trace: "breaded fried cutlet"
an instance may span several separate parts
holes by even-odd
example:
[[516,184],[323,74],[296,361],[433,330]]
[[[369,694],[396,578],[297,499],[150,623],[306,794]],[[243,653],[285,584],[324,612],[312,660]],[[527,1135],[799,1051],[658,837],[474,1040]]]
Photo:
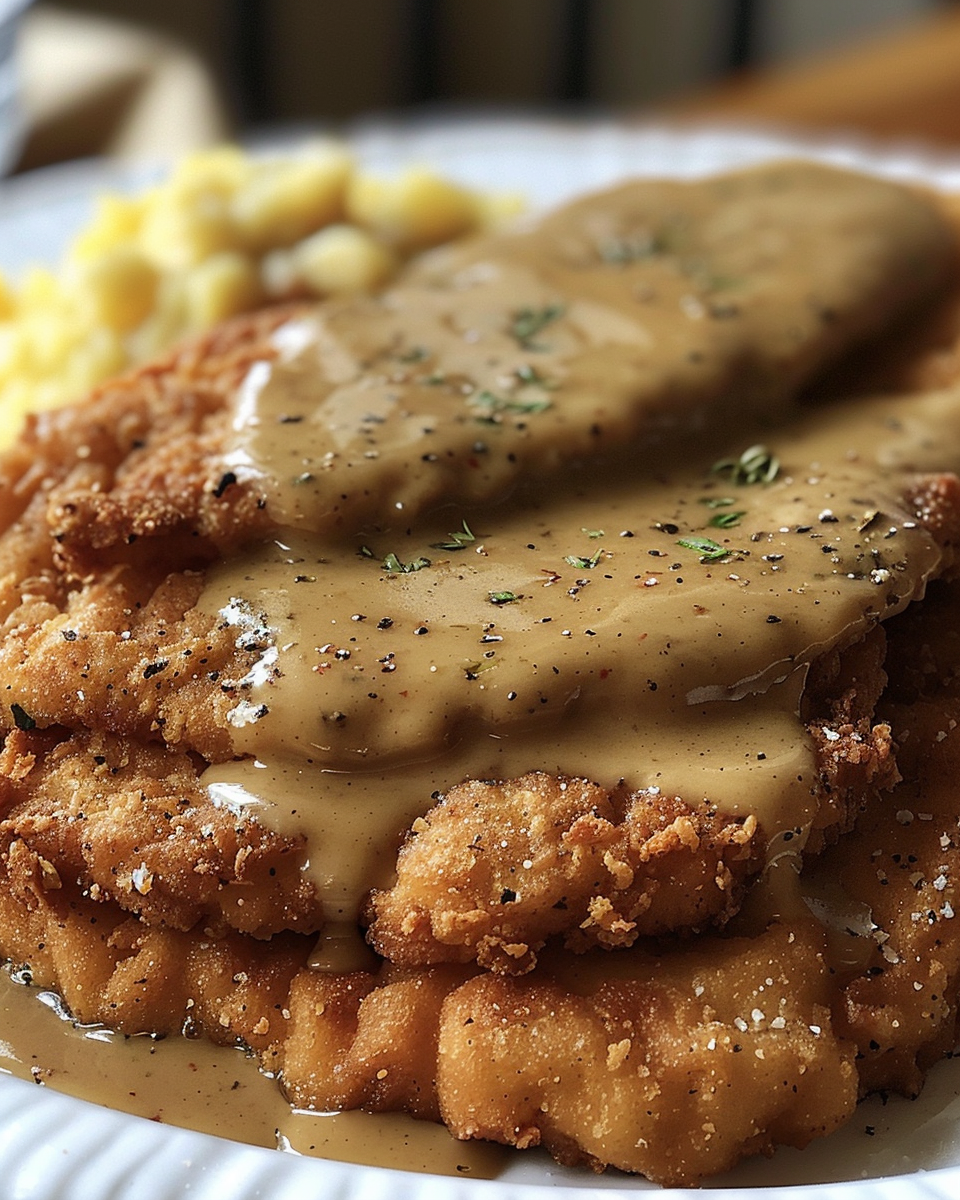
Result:
[[[397,1110],[446,1123],[455,1136],[546,1148],[561,1161],[688,1185],[780,1143],[800,1146],[842,1124],[866,1089],[914,1086],[954,1032],[960,951],[948,946],[953,834],[960,803],[933,781],[952,749],[956,646],[936,647],[920,612],[953,621],[960,537],[960,390],[805,404],[800,394],[842,356],[949,288],[957,270],[954,232],[928,200],[898,186],[810,164],[784,163],[694,184],[638,183],[575,204],[529,229],[489,236],[419,261],[384,295],[245,317],[102,389],[77,407],[35,418],[0,466],[0,948],[89,1022],[251,1046],[299,1108]],[[870,915],[853,956],[839,952],[833,917],[844,905]],[[874,863],[896,858],[902,828],[916,869],[883,868],[897,886],[877,893]],[[841,878],[842,903],[822,880]]]

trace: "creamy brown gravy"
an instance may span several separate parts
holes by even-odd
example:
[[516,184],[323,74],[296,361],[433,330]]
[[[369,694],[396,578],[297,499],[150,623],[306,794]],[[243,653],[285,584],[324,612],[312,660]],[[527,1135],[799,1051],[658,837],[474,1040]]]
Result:
[[350,537],[366,524],[400,528],[430,504],[497,500],[525,473],[544,477],[583,455],[618,449],[642,436],[649,444],[678,429],[686,439],[718,413],[741,424],[752,412],[768,419],[803,381],[856,333],[882,327],[889,314],[928,285],[951,251],[927,205],[879,182],[796,162],[688,184],[648,180],[566,207],[529,230],[441,252],[381,297],[324,306],[306,336],[287,335],[287,344],[304,350],[283,372],[255,369],[238,399],[230,464],[240,477],[254,476],[278,524]]
[[[923,440],[887,427],[886,410],[860,404],[814,418],[777,440],[782,476],[769,487],[731,487],[710,477],[709,458],[665,472],[649,486],[624,477],[547,502],[529,495],[467,525],[485,536],[456,554],[433,551],[423,527],[395,542],[402,558],[433,555],[430,567],[408,574],[384,572],[376,561],[299,533],[212,572],[208,591],[243,629],[242,613],[268,614],[279,674],[269,669],[243,693],[242,712],[270,711],[234,728],[235,747],[254,757],[208,770],[212,794],[290,832],[307,832],[313,874],[329,912],[349,918],[370,884],[388,882],[396,833],[428,807],[434,786],[466,777],[511,777],[538,768],[671,790],[694,803],[706,797],[730,812],[756,812],[770,839],[808,824],[816,771],[797,708],[806,664],[834,644],[848,642],[919,595],[940,554],[897,501],[899,470],[878,484],[877,460],[903,459],[922,466]],[[714,530],[703,497],[729,496],[743,516],[734,530]],[[705,563],[679,539],[710,536],[733,553],[721,563]],[[922,408],[955,408],[953,396],[918,401],[918,430],[934,428],[919,419]],[[497,606],[488,597],[508,589],[520,599]],[[598,560],[589,568],[566,563],[565,553]]]
[[[398,836],[441,790],[466,777],[504,778],[538,768],[670,792],[758,817],[772,846],[809,826],[815,778],[813,757],[796,710],[807,664],[832,646],[849,642],[920,595],[940,553],[903,510],[896,454],[919,454],[926,425],[911,442],[863,404],[786,423],[792,389],[831,349],[834,323],[850,331],[851,300],[893,252],[909,279],[919,277],[910,247],[926,228],[926,211],[905,200],[903,244],[882,248],[871,223],[892,200],[888,187],[794,163],[717,182],[626,188],[549,218],[535,231],[440,255],[382,298],[331,307],[280,331],[281,360],[256,366],[238,394],[227,466],[259,488],[278,527],[274,538],[210,570],[201,607],[237,629],[238,645],[258,647],[229,718],[236,761],[211,767],[204,778],[214,799],[307,840],[310,872],[330,920],[351,923],[368,888],[388,883]],[[716,459],[768,440],[780,458],[780,475],[771,485],[736,485],[710,471]],[[707,537],[728,553],[708,563],[683,540]],[[828,212],[824,229],[798,219],[805,204]],[[736,526],[717,530],[710,519],[731,514]],[[734,405],[737,432],[724,430]]]
[[76,1026],[56,995],[13,980],[8,971],[0,971],[0,1071],[87,1101],[162,1123],[251,1144],[341,1161],[440,1174],[492,1178],[497,1174],[505,1152],[488,1144],[456,1142],[443,1127],[397,1114],[373,1116],[359,1112],[324,1114],[299,1112],[286,1102],[276,1082],[259,1071],[254,1058],[239,1050],[225,1050],[201,1039],[124,1037],[101,1027]]

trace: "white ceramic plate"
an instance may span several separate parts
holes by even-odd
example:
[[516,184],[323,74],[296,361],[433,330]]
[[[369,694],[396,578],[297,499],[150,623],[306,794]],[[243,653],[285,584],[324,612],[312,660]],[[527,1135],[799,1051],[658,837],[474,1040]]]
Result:
[[[0,1076],[0,1196],[49,1200],[283,1200],[547,1200],[568,1189],[580,1200],[626,1200],[647,1189],[678,1198],[689,1192],[653,1190],[647,1182],[613,1174],[600,1177],[560,1169],[538,1154],[516,1155],[498,1180],[451,1178],[356,1166],[250,1147],[109,1111],[16,1079]],[[418,124],[365,124],[352,136],[361,160],[371,168],[388,170],[412,162],[428,163],[477,187],[522,192],[538,207],[630,175],[695,175],[798,153],[895,177],[928,181],[946,190],[960,191],[960,158],[938,157],[907,146],[880,148],[854,143],[802,143],[774,134],[715,129],[685,131],[611,124],[468,119]],[[954,1200],[960,1193],[960,1060],[936,1067],[918,1102],[868,1100],[845,1129],[802,1152],[782,1151],[769,1160],[751,1161],[698,1194],[706,1200],[732,1200],[749,1188],[751,1200]],[[0,184],[0,268],[14,273],[33,261],[55,263],[70,236],[86,219],[95,194],[108,189],[133,190],[156,177],[157,168],[112,167],[97,161],[52,168]]]

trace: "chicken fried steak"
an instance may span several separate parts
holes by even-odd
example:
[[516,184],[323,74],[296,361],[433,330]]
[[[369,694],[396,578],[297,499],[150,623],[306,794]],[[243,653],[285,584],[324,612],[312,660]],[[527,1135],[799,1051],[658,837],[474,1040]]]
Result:
[[[0,948],[62,994],[76,1017],[129,1031],[180,1031],[253,1047],[299,1107],[395,1109],[446,1122],[455,1135],[546,1147],[559,1158],[687,1184],[778,1143],[802,1145],[845,1120],[863,1089],[912,1086],[953,1035],[958,952],[939,950],[952,895],[953,797],[933,788],[930,763],[952,753],[952,674],[913,603],[938,581],[951,614],[960,519],[960,392],[803,406],[797,394],[842,353],[945,285],[955,264],[953,236],[932,205],[904,188],[826,168],[788,162],[694,184],[638,183],[578,203],[526,230],[487,237],[424,259],[383,296],[246,318],[104,388],[77,408],[36,418],[0,467],[0,681],[5,742],[0,761]],[[918,866],[877,899],[872,854],[893,856],[903,828]],[[865,912],[854,963],[837,950],[835,913]],[[834,854],[844,863],[842,904],[816,873]],[[908,883],[935,918],[904,919]]]

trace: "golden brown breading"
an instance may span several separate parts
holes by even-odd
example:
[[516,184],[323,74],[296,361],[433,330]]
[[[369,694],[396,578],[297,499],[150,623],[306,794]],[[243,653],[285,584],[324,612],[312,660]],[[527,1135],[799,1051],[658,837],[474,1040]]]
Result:
[[774,928],[758,938],[716,940],[659,957],[637,947],[613,959],[599,950],[577,960],[575,970],[555,958],[519,982],[454,966],[333,977],[302,969],[309,942],[294,934],[260,942],[243,935],[150,929],[106,902],[94,904],[67,886],[45,888],[40,860],[19,843],[10,857],[10,881],[0,892],[0,937],[18,960],[30,961],[36,982],[59,987],[78,1019],[105,1022],[126,1032],[189,1030],[229,1045],[239,1040],[257,1049],[268,1068],[282,1071],[286,1090],[299,1106],[326,1109],[343,1105],[443,1117],[460,1137],[484,1136],[518,1145],[545,1144],[564,1162],[613,1163],[664,1181],[690,1181],[775,1142],[802,1144],[847,1116],[857,1095],[852,1046],[832,1036],[825,999],[828,978],[819,927]]
[[836,1009],[837,1028],[857,1042],[862,1091],[893,1087],[912,1095],[920,1088],[925,1068],[954,1049],[960,1015],[960,940],[953,928],[960,917],[960,798],[956,785],[960,763],[960,587],[956,582],[935,585],[926,599],[890,623],[888,666],[892,684],[882,703],[884,714],[898,734],[898,759],[907,780],[886,803],[864,812],[854,836],[843,841],[813,870],[814,879],[832,876],[840,885],[858,935],[844,934],[844,948],[858,968],[843,988]]
[[533,968],[546,939],[560,935],[568,948],[581,952],[595,945],[612,948],[632,945],[637,938],[721,924],[736,911],[746,881],[762,864],[762,845],[755,818],[725,819],[705,804],[695,808],[658,792],[607,791],[588,781],[537,773],[496,784],[471,781],[454,788],[415,825],[398,857],[396,885],[371,897],[369,939],[379,954],[396,963],[417,967],[437,962],[476,962],[499,973],[521,974]]
[[437,1044],[441,1026],[441,1007],[471,972],[463,968],[448,965],[407,972],[386,964],[378,975],[366,973],[333,976],[307,970],[299,972],[293,981],[288,1005],[291,1017],[285,1042],[275,1048],[277,1065],[282,1069],[286,1092],[298,1107],[326,1110],[361,1108],[371,1111],[407,1111],[420,1118],[440,1120],[437,1090]]
[[257,647],[238,648],[236,634],[194,608],[204,580],[198,569],[257,529],[262,507],[254,490],[211,477],[227,416],[227,400],[251,363],[274,355],[269,335],[290,311],[277,310],[236,321],[145,369],[104,387],[85,407],[32,418],[25,437],[0,464],[5,515],[12,523],[0,540],[0,688],[5,696],[0,727],[9,731],[0,778],[4,846],[23,845],[93,898],[112,899],[147,922],[186,930],[200,921],[268,935],[284,929],[316,929],[320,911],[302,871],[304,855],[301,840],[282,838],[213,805],[197,781],[205,763],[231,757],[225,713],[236,703],[235,686],[257,656]]
[[837,720],[831,723],[817,722],[808,726],[808,732],[815,747],[819,780],[818,808],[804,848],[808,857],[816,854],[852,828],[858,815],[899,782],[901,777],[896,760],[890,727],[884,723],[873,725],[869,719],[863,718],[857,721]]
[[241,1042],[263,1052],[284,1033],[289,1019],[286,1001],[291,980],[306,959],[311,939],[285,932],[266,940],[199,926],[188,932],[148,926],[109,901],[92,901],[67,880],[52,877],[46,862],[20,840],[10,846],[0,881],[0,941],[13,961],[28,964],[34,982],[60,990],[73,1015],[82,1022],[103,1022],[123,1032],[196,1033],[228,1045]]
[[835,1005],[835,1029],[857,1043],[861,1093],[890,1088],[912,1096],[920,1090],[926,1068],[952,1051],[956,1043],[960,995],[960,940],[954,931],[960,912],[960,839],[957,834],[960,811],[952,785],[960,762],[957,736],[951,731],[942,750],[928,745],[931,763],[950,772],[938,782],[899,790],[893,805],[870,813],[855,838],[840,844],[819,869],[833,874],[841,886],[848,921],[858,930],[856,937],[846,934],[844,950],[862,967],[841,990]]
[[[398,857],[396,884],[371,896],[366,915],[370,944],[388,960],[409,966],[472,961],[499,973],[522,974],[534,968],[538,952],[550,938],[560,937],[567,949],[581,953],[596,945],[611,948],[629,946],[638,938],[723,926],[737,911],[746,885],[764,863],[767,841],[755,818],[725,818],[705,804],[693,807],[658,790],[631,792],[623,785],[611,792],[585,780],[533,773],[520,779],[493,783],[470,781],[454,788],[412,826]],[[852,828],[858,813],[900,781],[889,725],[871,720],[887,679],[883,667],[887,639],[879,626],[858,643],[832,651],[813,663],[803,701],[818,768],[818,803],[806,848],[812,856]]]
[[121,566],[104,573],[99,579],[70,592],[61,605],[20,605],[10,614],[0,646],[0,685],[6,700],[0,724],[12,727],[11,706],[16,704],[35,725],[98,728],[120,735],[158,741],[215,759],[230,756],[225,715],[234,702],[227,681],[243,676],[234,632],[216,627],[214,619],[193,609],[204,580],[197,572],[167,574]]
[[58,730],[9,734],[0,759],[0,842],[4,855],[18,841],[49,864],[48,879],[61,876],[80,884],[93,899],[112,900],[147,923],[188,930],[199,923],[228,926],[264,937],[285,929],[310,932],[320,925],[319,907],[303,873],[304,848],[301,840],[284,839],[214,804],[199,783],[197,759],[158,744],[134,743],[105,734],[81,732],[61,740]]
[[[85,407],[33,419],[23,441],[0,466],[0,732],[0,948],[62,994],[77,1017],[131,1032],[189,1033],[253,1047],[300,1107],[398,1109],[447,1122],[456,1135],[546,1147],[562,1161],[635,1170],[661,1181],[689,1183],[777,1143],[801,1145],[849,1117],[859,1089],[916,1086],[919,1068],[949,1045],[956,1023],[960,952],[938,943],[952,910],[957,800],[940,792],[923,820],[933,768],[957,776],[957,737],[934,727],[955,701],[930,683],[960,676],[960,652],[938,655],[908,621],[887,646],[880,630],[813,662],[802,715],[819,762],[809,854],[840,838],[823,862],[874,921],[854,964],[838,959],[833,934],[796,895],[784,919],[768,924],[765,832],[752,816],[729,817],[697,798],[546,774],[456,785],[431,808],[430,792],[397,863],[397,880],[369,900],[370,941],[386,960],[369,970],[330,975],[307,966],[322,912],[304,870],[305,846],[213,803],[201,783],[204,767],[233,757],[227,718],[264,646],[196,607],[208,566],[272,529],[262,494],[223,466],[231,394],[252,362],[275,355],[269,336],[286,312],[243,319],[100,391]],[[819,313],[795,359],[792,329],[773,364],[800,379],[844,338],[874,326],[897,290],[873,264],[876,277],[838,324]],[[951,559],[960,540],[960,484],[952,475],[920,478],[908,498]],[[694,398],[745,368],[740,350],[707,389],[697,367]],[[750,908],[738,913],[744,890],[758,881]],[[907,798],[916,818],[899,841]],[[543,470],[563,470],[556,453]]]
[[[881,702],[881,711],[911,747],[903,762],[912,780],[862,814],[856,827],[807,869],[806,902],[783,923],[745,936],[701,937],[686,947],[639,944],[610,956],[597,950],[574,960],[548,950],[533,971],[519,980],[484,972],[452,988],[441,1009],[437,1087],[442,1116],[459,1136],[547,1146],[563,1162],[615,1163],[667,1183],[691,1183],[736,1161],[744,1148],[759,1152],[777,1143],[801,1145],[849,1117],[857,1094],[883,1088],[915,1092],[923,1069],[951,1048],[957,1029],[960,953],[951,925],[960,911],[960,801],[950,782],[960,773],[960,641],[950,635],[938,646],[937,630],[960,626],[960,586],[940,585],[929,613],[919,605],[887,625],[891,669],[920,657],[921,696],[912,680],[910,704]],[[362,995],[347,999],[326,1030],[336,1042],[336,1062],[354,1062],[356,1088],[370,1079],[362,1063],[387,1061],[402,1021],[377,1031],[372,1020],[378,982],[366,975]],[[875,638],[822,668],[820,685],[863,682],[862,702],[874,704],[884,638]],[[327,1102],[330,1082],[315,1078],[299,1085],[299,1101]],[[844,691],[837,705],[852,718],[858,713],[857,695]],[[354,1038],[380,1046],[380,1056],[351,1054]],[[310,1017],[300,1014],[299,1040]]]
[[843,1122],[852,1112],[857,1093],[854,1047],[837,1039],[830,1030],[831,975],[823,958],[819,926],[801,919],[791,929],[776,924],[758,938],[705,941],[695,948],[656,958],[632,949],[609,976],[605,960],[579,960],[576,977],[507,979],[482,975],[455,991],[444,1007],[439,1049],[438,1088],[445,1121],[458,1136],[487,1138],[519,1146],[545,1145],[560,1161],[615,1165],[665,1184],[690,1183],[731,1166],[745,1153],[763,1152],[778,1143],[801,1146]]
[[188,929],[200,920],[261,933],[318,927],[319,908],[302,873],[303,847],[214,806],[197,782],[204,761],[230,757],[225,714],[235,702],[232,680],[242,679],[256,650],[238,650],[235,632],[217,628],[215,618],[193,611],[203,580],[197,569],[256,529],[261,510],[255,491],[210,476],[226,418],[226,401],[253,361],[273,356],[269,335],[290,311],[275,310],[237,321],[169,356],[166,360],[106,386],[83,407],[31,418],[25,437],[0,465],[8,528],[0,540],[0,685],[6,697],[0,727],[10,730],[0,779],[6,847],[22,844],[93,897],[111,898],[149,923]]
[[64,724],[164,740],[218,760],[231,756],[224,715],[231,704],[229,680],[243,677],[255,652],[243,653],[213,617],[191,612],[204,581],[197,572],[224,551],[254,537],[265,521],[257,489],[223,477],[216,464],[228,417],[227,401],[253,360],[270,360],[276,352],[268,336],[291,312],[279,308],[234,321],[150,366],[105,386],[83,406],[30,418],[25,436],[0,463],[0,491],[10,525],[0,539],[0,688],[8,698],[0,716],[0,729],[11,729],[10,705],[17,704],[37,725]]
[[[104,562],[103,551],[110,550],[109,562],[151,563],[151,553],[137,542],[163,536],[168,562],[185,569],[192,561],[209,562],[216,552],[247,538],[258,528],[260,505],[257,490],[211,476],[227,419],[226,402],[253,362],[272,359],[276,353],[269,336],[294,310],[277,307],[231,321],[148,366],[102,386],[82,405],[29,417],[23,436],[0,462],[0,495],[4,496],[3,527],[22,517],[31,501],[38,499],[40,511],[29,519],[31,526],[44,532],[33,552],[52,553],[70,580],[81,579]],[[6,574],[7,564],[0,558],[0,574]]]

